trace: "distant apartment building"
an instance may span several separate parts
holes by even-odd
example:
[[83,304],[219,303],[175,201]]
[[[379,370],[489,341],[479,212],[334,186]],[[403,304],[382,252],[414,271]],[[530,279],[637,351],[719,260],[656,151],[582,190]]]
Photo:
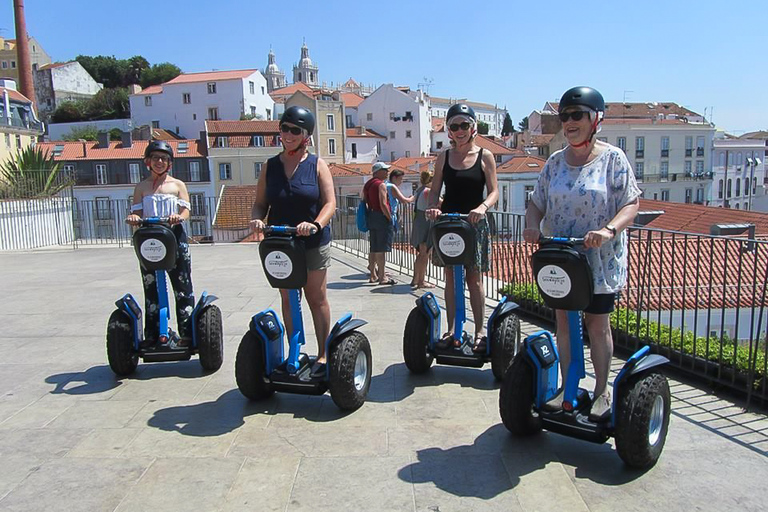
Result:
[[21,150],[37,142],[39,136],[43,135],[43,124],[37,118],[31,101],[15,89],[16,85],[14,81],[9,79],[0,79],[0,93],[2,97],[0,105],[0,165]]
[[[8,78],[18,82],[19,78],[18,69],[18,63],[16,43],[16,39],[5,39],[0,36],[0,78]],[[45,51],[37,40],[33,37],[28,37],[28,42],[30,54],[30,64],[33,72],[43,66],[52,63],[51,57]]]
[[345,150],[345,163],[373,163],[380,159],[382,143],[387,138],[363,126],[357,126],[355,127],[346,129]]
[[430,134],[432,127],[429,111],[429,100],[421,90],[413,91],[407,88],[398,88],[390,84],[384,84],[378,88],[358,105],[358,123],[386,137],[386,140],[382,142],[381,159],[385,161],[393,161],[399,158],[427,156],[430,152]]
[[313,136],[313,140],[318,156],[322,157],[327,163],[344,163],[344,155],[346,144],[346,130],[344,126],[344,106],[342,102],[334,97],[330,91],[317,90],[310,93],[300,91],[296,92],[285,101],[285,107],[298,106],[306,108],[312,112],[316,120],[316,125]]
[[[39,143],[38,146],[60,163],[63,171],[73,173],[76,177],[74,193],[77,204],[75,222],[78,236],[89,238],[115,238],[124,231],[124,221],[133,202],[133,192],[136,185],[150,174],[142,159],[149,141],[134,141],[129,131],[123,133],[122,141],[109,141],[109,133],[101,132],[98,141],[52,142]],[[174,140],[169,142],[174,152],[174,158],[171,175],[185,182],[190,195],[192,209],[188,229],[192,236],[208,236],[207,229],[210,224],[211,206],[206,199],[214,196],[206,154],[205,140]]]
[[713,181],[712,192],[709,205],[728,208],[768,212],[768,202],[764,186],[765,176],[765,141],[757,139],[747,139],[731,137],[719,132],[713,142],[713,156],[712,161]]
[[209,72],[183,74],[163,84],[149,87],[130,96],[131,114],[134,125],[138,126],[147,124],[155,128],[163,128],[174,132],[185,138],[196,138],[205,128],[205,120],[238,120],[247,115],[266,120],[272,119],[274,103],[267,91],[267,81],[258,69]]
[[102,85],[96,82],[80,63],[75,61],[65,63],[47,64],[38,68],[33,74],[37,106],[42,119],[49,121],[52,114],[62,102],[69,101],[87,100],[93,97],[102,89]]
[[345,124],[346,128],[350,128],[357,127],[359,123],[358,108],[360,104],[364,101],[364,98],[356,93],[338,91],[334,93],[334,97],[338,97],[344,104]]
[[206,121],[206,140],[209,165],[213,172],[213,187],[217,195],[223,186],[256,185],[261,174],[266,168],[266,161],[282,151],[278,121],[269,121],[252,120],[248,121]]
[[477,121],[481,121],[488,125],[488,135],[500,137],[501,135],[504,120],[507,114],[507,110],[491,104],[471,101],[464,99],[429,96],[430,108],[430,114],[432,118],[445,118],[448,110],[453,104],[460,103],[465,103],[474,109]]

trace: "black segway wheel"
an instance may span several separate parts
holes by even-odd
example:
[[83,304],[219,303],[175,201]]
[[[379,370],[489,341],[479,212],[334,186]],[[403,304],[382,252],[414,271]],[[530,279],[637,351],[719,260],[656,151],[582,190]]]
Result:
[[513,313],[503,318],[491,334],[492,338],[491,353],[491,365],[493,374],[496,380],[502,380],[508,368],[519,351],[521,347],[520,320],[518,316]]
[[403,351],[404,361],[408,369],[413,373],[417,374],[426,372],[431,367],[433,360],[433,356],[428,352],[429,332],[429,326],[428,321],[424,314],[416,307],[410,313],[406,322],[403,339]]
[[372,357],[370,344],[366,336],[359,331],[351,331],[335,344],[331,348],[329,356],[330,371],[328,387],[335,404],[342,410],[355,410],[362,406],[365,401],[370,385],[372,370]]
[[249,331],[242,337],[236,357],[235,368],[235,377],[238,388],[244,396],[251,400],[261,400],[267,398],[273,394],[274,390],[267,379],[263,340]]
[[108,321],[106,347],[109,366],[116,375],[121,376],[126,376],[134,373],[138,365],[138,353],[134,350],[133,341],[133,329],[131,324],[125,313],[119,310],[115,310],[111,315]]
[[513,360],[506,372],[501,384],[499,403],[500,414],[504,425],[512,433],[519,436],[525,436],[535,434],[541,430],[541,421],[538,415],[533,411],[534,399],[534,373],[532,368],[525,358],[525,352],[520,352]]
[[617,404],[617,414],[615,435],[617,452],[623,461],[629,466],[642,469],[652,467],[657,461],[664,447],[669,425],[671,402],[671,396],[667,379],[658,372],[648,372],[630,378],[626,385],[622,386],[620,398]]
[[223,336],[222,317],[220,309],[216,306],[210,305],[197,318],[196,332],[200,363],[204,370],[211,371],[216,371],[221,367],[223,360]]

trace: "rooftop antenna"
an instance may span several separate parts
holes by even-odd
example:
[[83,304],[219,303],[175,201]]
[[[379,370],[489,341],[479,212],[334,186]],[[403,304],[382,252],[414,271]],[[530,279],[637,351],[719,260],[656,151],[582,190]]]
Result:
[[432,78],[423,77],[423,82],[417,84],[417,87],[422,90],[427,94],[429,94],[429,90],[430,86],[435,82]]
[[629,99],[630,94],[634,92],[633,90],[624,90],[623,93],[623,103],[627,103],[628,97]]

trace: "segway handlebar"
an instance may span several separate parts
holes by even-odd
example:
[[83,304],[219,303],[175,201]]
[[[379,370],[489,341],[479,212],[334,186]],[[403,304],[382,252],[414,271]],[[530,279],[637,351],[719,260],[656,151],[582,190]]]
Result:
[[[292,235],[296,236],[298,231],[296,227],[288,226],[276,226],[268,225],[263,228],[264,235],[274,234],[281,235]],[[310,233],[313,234],[317,233],[317,228],[313,226],[310,230]]]
[[468,214],[450,213],[442,213],[438,216],[437,220],[450,220],[455,219],[468,220],[469,216]]
[[539,240],[539,244],[551,244],[553,243],[558,244],[579,245],[583,245],[584,241],[584,237],[552,237],[540,236]]

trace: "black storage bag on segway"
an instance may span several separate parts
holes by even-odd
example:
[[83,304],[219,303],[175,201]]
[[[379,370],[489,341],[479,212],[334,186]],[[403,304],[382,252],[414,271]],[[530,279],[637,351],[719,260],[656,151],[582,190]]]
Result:
[[433,226],[431,232],[433,245],[436,249],[436,257],[446,266],[458,265],[469,266],[474,265],[475,239],[475,234],[473,229],[470,224],[466,220],[458,218],[444,218],[436,221]]
[[304,242],[294,237],[284,236],[277,234],[270,234],[259,244],[259,251],[265,273],[270,285],[274,288],[285,289],[300,289],[305,286],[307,279],[307,269]]
[[135,251],[142,267],[148,271],[165,271],[173,269],[175,266],[177,254],[177,240],[172,230],[165,225],[157,224],[152,224],[143,226],[136,231],[133,236],[133,243]]
[[537,286],[547,306],[556,309],[576,311],[584,311],[592,301],[593,291],[592,273],[586,256],[575,249],[570,244],[558,243],[544,243],[532,256],[532,264]]

